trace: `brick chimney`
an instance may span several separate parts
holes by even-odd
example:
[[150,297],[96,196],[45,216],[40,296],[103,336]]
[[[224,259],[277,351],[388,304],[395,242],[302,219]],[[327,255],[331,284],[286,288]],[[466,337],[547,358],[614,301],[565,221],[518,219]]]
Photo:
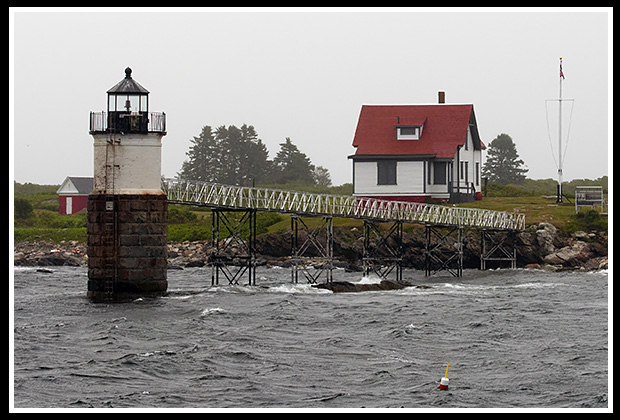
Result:
[[445,92],[443,91],[439,91],[438,94],[438,103],[440,104],[444,104],[445,102]]

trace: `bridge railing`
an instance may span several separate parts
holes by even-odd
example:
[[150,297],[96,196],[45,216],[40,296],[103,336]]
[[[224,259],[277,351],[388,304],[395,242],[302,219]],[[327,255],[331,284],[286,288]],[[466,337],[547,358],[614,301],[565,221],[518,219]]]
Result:
[[403,202],[360,197],[311,193],[298,191],[289,191],[255,187],[245,187],[176,179],[164,178],[162,182],[162,189],[166,194],[170,202],[236,209],[251,209],[287,213],[295,213],[354,218],[368,218],[385,221],[397,221],[498,229],[522,230],[525,226],[525,215],[515,212],[505,212],[475,208],[466,208],[420,203]]

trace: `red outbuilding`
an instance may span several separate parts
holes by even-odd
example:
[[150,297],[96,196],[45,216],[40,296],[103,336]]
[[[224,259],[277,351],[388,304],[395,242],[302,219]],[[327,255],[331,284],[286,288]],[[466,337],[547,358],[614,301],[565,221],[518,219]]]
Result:
[[88,196],[93,191],[93,177],[67,177],[57,191],[59,198],[59,214],[64,215],[73,214],[87,208]]

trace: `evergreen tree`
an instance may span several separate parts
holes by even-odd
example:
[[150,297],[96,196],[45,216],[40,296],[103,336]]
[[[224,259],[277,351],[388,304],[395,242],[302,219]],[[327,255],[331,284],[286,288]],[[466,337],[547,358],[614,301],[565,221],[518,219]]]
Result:
[[219,164],[220,154],[210,126],[204,126],[199,136],[195,137],[191,141],[192,145],[186,154],[189,159],[183,162],[181,171],[177,175],[184,179],[209,182],[218,182],[219,174]]
[[192,140],[193,144],[187,154],[189,159],[183,163],[182,168],[178,176],[185,179],[236,185],[250,185],[254,183],[266,181],[269,171],[270,165],[267,148],[258,136],[253,126],[244,124],[240,129],[233,125],[227,127],[222,125],[213,132],[210,126],[205,126],[200,135]]
[[328,170],[325,168],[321,166],[317,166],[313,172],[314,182],[316,185],[327,186],[331,186],[332,184],[330,175]]
[[247,161],[246,150],[248,146],[241,130],[232,124],[230,127],[222,126],[215,131],[215,138],[218,143],[220,155],[221,153],[220,168],[221,172],[217,182],[225,184],[236,185],[243,185],[246,178],[245,166],[247,165]]
[[505,185],[513,183],[518,184],[523,182],[528,169],[523,166],[524,162],[519,157],[514,143],[512,139],[508,134],[503,133],[499,135],[488,145],[487,158],[482,170],[482,176],[487,178],[489,182]]
[[191,140],[192,145],[187,153],[188,158],[183,164],[178,176],[184,179],[235,185],[243,185],[247,186],[268,183],[284,184],[293,181],[297,181],[311,185],[315,184],[328,186],[332,184],[327,168],[313,166],[310,159],[293,144],[290,138],[286,138],[285,142],[280,144],[280,149],[273,161],[268,160],[268,150],[251,125],[244,124],[239,128],[233,125],[229,126],[220,126],[214,132],[210,126],[203,127],[201,134]]
[[243,179],[248,185],[265,182],[270,174],[272,163],[268,159],[268,151],[266,146],[258,136],[253,126],[244,124],[241,128],[241,136],[245,148],[243,158],[245,170],[243,172]]
[[280,144],[280,149],[273,161],[274,166],[273,171],[274,182],[282,184],[293,181],[300,181],[307,184],[315,184],[314,173],[315,167],[311,163],[310,159],[295,146],[288,136],[284,142]]

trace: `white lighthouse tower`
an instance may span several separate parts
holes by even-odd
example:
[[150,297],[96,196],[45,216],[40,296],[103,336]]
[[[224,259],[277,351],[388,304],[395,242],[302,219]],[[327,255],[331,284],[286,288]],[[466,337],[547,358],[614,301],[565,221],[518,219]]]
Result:
[[138,297],[163,295],[167,289],[167,199],[161,188],[161,141],[166,132],[165,113],[150,112],[149,107],[149,92],[132,78],[132,71],[129,67],[125,69],[125,78],[108,90],[107,111],[90,113],[90,133],[94,139],[94,186],[88,202],[88,245],[89,267],[88,297],[96,301],[124,300]]

